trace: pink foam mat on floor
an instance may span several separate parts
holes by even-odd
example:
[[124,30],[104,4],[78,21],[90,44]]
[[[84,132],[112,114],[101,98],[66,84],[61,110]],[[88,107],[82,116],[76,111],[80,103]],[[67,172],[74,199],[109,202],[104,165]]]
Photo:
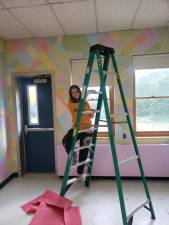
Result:
[[82,225],[82,222],[80,212],[80,208],[78,207],[72,207],[72,201],[61,196],[51,191],[47,191],[42,195],[41,195],[33,200],[32,200],[21,206],[22,209],[27,213],[34,213],[34,215],[29,225]]

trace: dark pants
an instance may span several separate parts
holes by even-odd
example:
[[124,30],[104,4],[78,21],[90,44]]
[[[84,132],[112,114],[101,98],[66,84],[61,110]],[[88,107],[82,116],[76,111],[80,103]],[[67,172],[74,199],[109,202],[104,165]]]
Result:
[[[64,146],[67,153],[68,154],[69,154],[71,145],[72,137],[73,133],[73,129],[70,129],[67,134],[63,137],[62,142],[63,146]],[[76,141],[80,140],[80,146],[83,146],[84,145],[84,141],[86,137],[91,137],[92,135],[92,133],[88,133],[84,132],[83,133],[79,133],[77,136],[77,137]],[[79,162],[86,160],[88,155],[89,149],[85,148],[87,149],[80,150],[79,155]],[[77,168],[77,173],[79,174],[83,174],[83,172],[85,165],[82,165]]]

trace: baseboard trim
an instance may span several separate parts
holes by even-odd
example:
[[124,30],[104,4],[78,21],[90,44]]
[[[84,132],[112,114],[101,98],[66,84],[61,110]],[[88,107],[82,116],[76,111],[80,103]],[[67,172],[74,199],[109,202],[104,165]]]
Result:
[[[93,176],[90,178],[95,179],[105,179],[109,180],[110,179],[116,180],[116,177],[114,176]],[[146,177],[146,180],[169,180],[169,177]],[[140,177],[131,177],[127,176],[123,177],[122,175],[121,179],[124,180],[142,180],[142,178]],[[64,176],[59,176],[59,178],[64,178]],[[71,176],[68,178],[72,178],[76,176]]]
[[16,172],[13,173],[1,183],[0,184],[0,190],[2,188],[13,179],[13,178],[18,177],[18,173]]

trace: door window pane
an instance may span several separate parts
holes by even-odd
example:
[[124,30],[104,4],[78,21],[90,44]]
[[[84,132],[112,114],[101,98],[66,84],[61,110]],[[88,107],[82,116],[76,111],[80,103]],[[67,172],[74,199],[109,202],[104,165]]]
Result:
[[29,121],[29,125],[34,125],[39,124],[39,120],[38,107],[37,90],[37,86],[35,85],[28,85],[27,88],[28,105],[28,113]]

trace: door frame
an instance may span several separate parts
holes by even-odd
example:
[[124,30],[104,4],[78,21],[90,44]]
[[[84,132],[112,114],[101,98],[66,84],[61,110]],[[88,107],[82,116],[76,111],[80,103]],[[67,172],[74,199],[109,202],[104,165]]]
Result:
[[54,158],[55,164],[55,174],[57,174],[57,166],[56,161],[57,163],[56,156],[56,145],[57,147],[56,138],[56,126],[57,126],[55,118],[56,112],[56,108],[55,95],[56,91],[55,82],[54,72],[48,71],[40,71],[36,72],[18,72],[12,73],[12,89],[14,108],[14,113],[16,117],[15,124],[15,128],[16,128],[15,132],[16,136],[15,137],[16,143],[17,163],[17,169],[18,175],[19,177],[23,176],[26,172],[26,167],[25,148],[22,154],[20,144],[21,132],[21,128],[23,124],[22,121],[22,107],[20,99],[21,99],[21,95],[19,87],[19,79],[35,77],[36,76],[49,75],[51,78],[52,97],[53,111],[53,116],[54,136],[54,150],[55,160]]

